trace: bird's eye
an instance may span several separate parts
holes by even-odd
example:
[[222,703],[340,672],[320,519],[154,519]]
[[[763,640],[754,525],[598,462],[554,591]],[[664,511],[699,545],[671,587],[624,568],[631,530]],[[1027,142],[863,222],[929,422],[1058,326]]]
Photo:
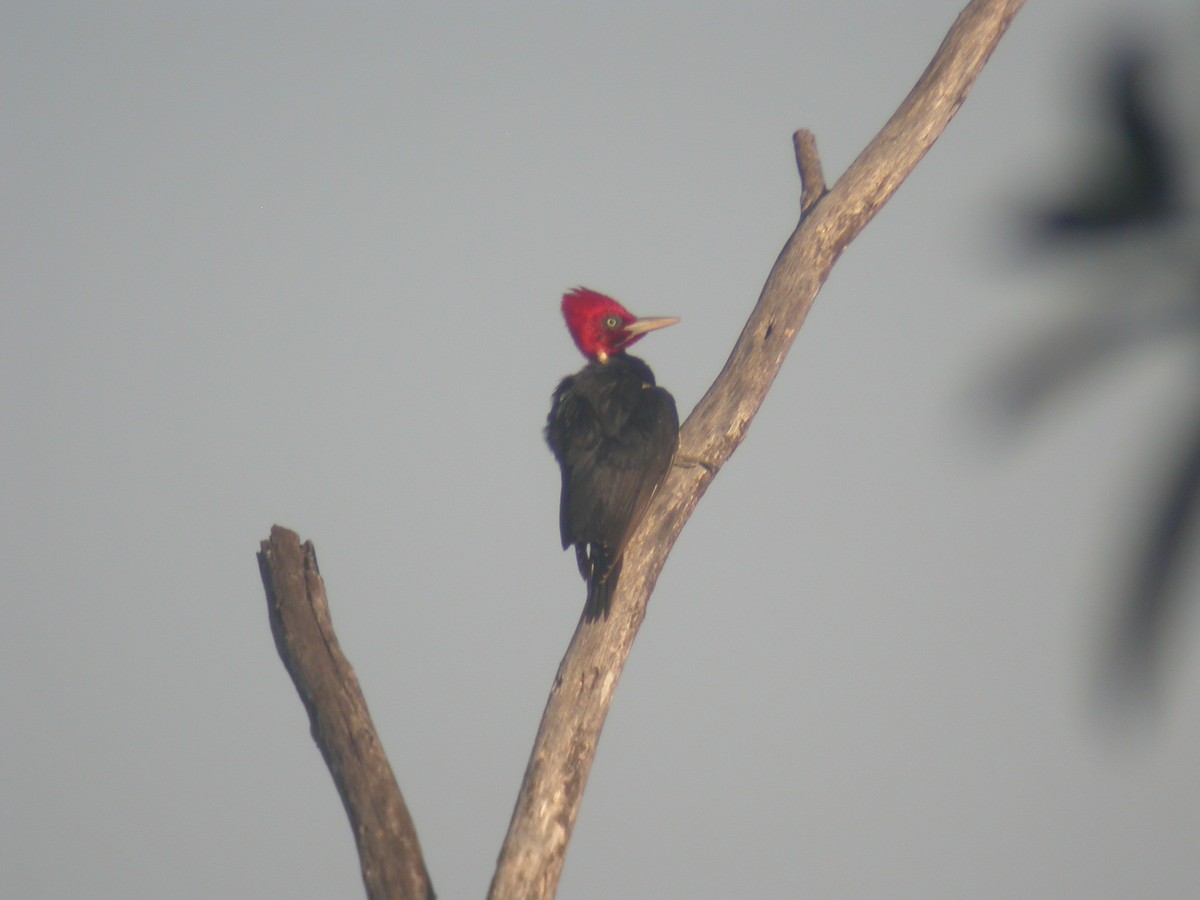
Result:
[[619,317],[611,316],[605,320],[604,324],[606,328],[612,330],[617,328],[621,325]]

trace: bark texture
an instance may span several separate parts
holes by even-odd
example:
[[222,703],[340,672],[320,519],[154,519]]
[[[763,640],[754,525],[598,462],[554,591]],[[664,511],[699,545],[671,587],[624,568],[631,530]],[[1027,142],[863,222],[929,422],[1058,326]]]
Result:
[[312,735],[325,760],[347,812],[358,849],[364,885],[371,900],[430,900],[434,897],[414,825],[379,740],[354,671],[341,650],[332,626],[324,587],[311,541],[302,545],[296,532],[274,525],[269,540],[262,542],[258,559],[267,599],[270,622],[277,649],[308,713]]
[[622,575],[608,620],[579,623],[554,681],[491,886],[490,900],[542,900],[554,895],[608,708],[657,579],[678,535],[713,478],[743,440],[817,294],[842,252],[898,188],[952,119],[1024,0],[974,0],[960,14],[927,69],[894,115],[829,191],[825,191],[815,144],[808,132],[796,132],[795,150],[803,184],[801,220],[774,264],[758,301],[722,372],[683,426],[678,460],[626,550]]
[[[897,189],[948,124],[1024,0],[973,0],[957,19],[926,71],[890,120],[831,189],[826,189],[813,135],[802,130],[793,137],[802,183],[801,218],[772,268],[760,297],[722,371],[683,426],[678,459],[626,549],[621,577],[609,618],[579,623],[555,678],[489,892],[491,900],[546,900],[554,896],[607,711],[657,579],[674,542],[713,478],[744,438],[818,292],[842,252]],[[355,834],[368,897],[422,900],[433,897],[415,829],[379,741],[356,678],[334,634],[313,547],[288,530],[275,525],[258,557],[277,649],[309,714],[313,735],[332,774]]]

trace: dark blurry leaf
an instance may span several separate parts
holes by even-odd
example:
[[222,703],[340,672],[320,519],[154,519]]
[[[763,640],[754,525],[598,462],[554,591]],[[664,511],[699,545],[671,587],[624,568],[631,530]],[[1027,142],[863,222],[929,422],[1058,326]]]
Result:
[[1074,318],[1034,341],[1004,367],[1002,375],[988,388],[985,403],[990,413],[999,416],[1006,425],[1027,421],[1061,394],[1099,374],[1100,369],[1139,349],[1179,338],[1194,340],[1200,337],[1200,292],[1194,284],[1190,293],[1158,303],[1111,303],[1089,306]]
[[1156,514],[1138,559],[1116,635],[1117,674],[1127,681],[1126,687],[1152,688],[1155,671],[1163,651],[1164,633],[1184,598],[1178,583],[1188,547],[1194,544],[1197,520],[1200,516],[1200,416],[1184,441],[1182,454],[1164,482]]
[[[1087,290],[1091,301],[1076,317],[1026,350],[993,393],[993,406],[1007,424],[1026,420],[1049,400],[1135,349],[1171,341],[1185,341],[1193,352],[1200,350],[1200,233],[1188,228],[1182,194],[1183,177],[1174,140],[1155,101],[1150,52],[1127,41],[1111,52],[1101,84],[1105,126],[1111,137],[1085,149],[1079,167],[1090,174],[1073,194],[1037,215],[1033,224],[1039,244],[1062,250],[1068,237],[1094,251],[1088,257],[1093,282]],[[1147,503],[1147,529],[1131,550],[1132,576],[1120,592],[1107,683],[1116,698],[1146,699],[1153,693],[1167,648],[1166,634],[1188,596],[1181,583],[1188,552],[1200,547],[1200,397],[1193,390],[1183,402],[1185,429],[1156,496]]]
[[1074,197],[1040,214],[1036,222],[1038,237],[1080,237],[1164,220],[1173,216],[1178,208],[1180,179],[1175,163],[1172,143],[1154,107],[1148,82],[1149,54],[1141,47],[1125,46],[1113,51],[1104,82],[1104,99],[1106,121],[1114,134],[1114,152],[1104,168]]

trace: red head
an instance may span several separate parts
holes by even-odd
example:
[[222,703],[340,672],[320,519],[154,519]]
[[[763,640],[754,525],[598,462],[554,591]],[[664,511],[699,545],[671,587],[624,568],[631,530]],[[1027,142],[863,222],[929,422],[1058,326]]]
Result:
[[679,322],[678,318],[637,318],[612,298],[585,288],[576,288],[563,296],[562,309],[567,326],[577,346],[586,357],[603,362],[610,356],[623,351],[649,332]]

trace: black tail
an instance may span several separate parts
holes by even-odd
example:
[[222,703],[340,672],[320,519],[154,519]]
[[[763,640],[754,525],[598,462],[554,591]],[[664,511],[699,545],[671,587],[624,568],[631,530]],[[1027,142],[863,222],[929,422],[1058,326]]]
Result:
[[594,567],[592,576],[588,580],[588,592],[584,612],[584,619],[589,622],[607,618],[610,612],[612,597],[615,593],[623,561],[619,559],[610,566]]

